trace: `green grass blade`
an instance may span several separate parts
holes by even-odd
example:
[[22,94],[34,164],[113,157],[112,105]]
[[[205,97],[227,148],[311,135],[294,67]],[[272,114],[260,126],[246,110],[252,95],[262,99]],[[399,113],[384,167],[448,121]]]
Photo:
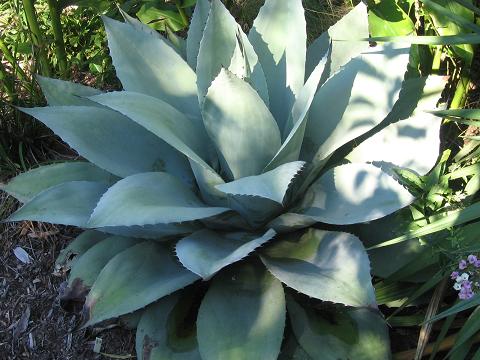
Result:
[[480,202],[477,202],[463,209],[450,212],[444,217],[419,229],[411,231],[406,234],[368,248],[367,251],[374,249],[396,244],[415,238],[428,235],[451,227],[456,225],[460,225],[476,219],[480,217]]
[[387,320],[391,319],[393,317],[401,311],[419,297],[431,289],[435,286],[442,280],[443,276],[443,272],[439,271],[412,294],[408,299],[387,318]]
[[423,321],[424,317],[423,315],[408,315],[404,316],[398,316],[392,317],[388,320],[388,324],[392,327],[414,327],[419,326],[419,324]]
[[420,36],[396,36],[374,37],[363,39],[363,41],[378,42],[394,42],[410,44],[425,45],[450,45],[473,44],[480,44],[480,34],[461,34],[457,35],[435,36],[430,35]]
[[454,117],[463,118],[467,119],[480,120],[480,109],[449,109],[447,110],[443,110],[431,111],[431,113],[437,116],[442,117]]
[[462,178],[480,173],[480,163],[479,163],[461,168],[446,175],[449,179],[457,179]]
[[423,3],[445,17],[450,19],[453,22],[461,26],[466,29],[468,29],[476,33],[480,33],[480,27],[474,23],[457,14],[442,6],[431,0],[422,0]]
[[467,300],[458,301],[457,303],[448,309],[440,313],[428,320],[430,322],[438,321],[439,320],[454,314],[470,309],[479,305],[480,305],[480,294],[476,294],[471,298]]
[[468,344],[469,340],[471,340],[474,335],[480,330],[480,307],[477,307],[467,320],[462,328],[458,334],[456,338],[455,344],[451,350],[449,354],[453,354],[457,351],[461,351],[461,349],[466,347],[470,348],[471,344]]
[[378,306],[406,298],[411,295],[414,290],[417,286],[406,283],[402,283],[398,282],[389,283],[384,281],[380,281],[374,285],[375,291],[375,295]]
[[480,8],[477,7],[473,5],[472,4],[471,2],[464,0],[453,0],[468,9],[475,13],[475,14],[480,15]]
[[429,360],[434,360],[436,355],[440,348],[440,344],[442,343],[446,336],[446,335],[456,316],[456,314],[455,314],[448,316],[441,328],[440,333],[439,333],[433,346],[432,352],[429,358]]

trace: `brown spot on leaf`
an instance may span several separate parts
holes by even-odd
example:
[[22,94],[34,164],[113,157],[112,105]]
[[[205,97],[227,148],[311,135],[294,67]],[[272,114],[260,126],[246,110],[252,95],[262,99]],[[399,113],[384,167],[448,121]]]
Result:
[[72,283],[71,286],[67,286],[63,292],[60,296],[60,303],[63,309],[69,312],[80,313],[82,310],[87,295],[89,291],[89,287],[85,286],[80,278],[75,278]]
[[143,360],[150,360],[152,349],[158,346],[159,346],[158,342],[154,341],[147,335],[144,336],[143,349]]

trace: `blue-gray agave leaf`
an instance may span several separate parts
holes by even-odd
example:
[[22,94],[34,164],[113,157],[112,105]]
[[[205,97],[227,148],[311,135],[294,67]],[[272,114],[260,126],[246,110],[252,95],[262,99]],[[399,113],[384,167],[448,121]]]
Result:
[[333,318],[313,309],[301,307],[291,296],[287,296],[287,305],[293,329],[300,345],[312,359],[323,359],[328,360],[347,359],[370,360],[387,360],[391,358],[389,344],[388,332],[382,315],[372,309],[338,308],[333,313]]
[[326,55],[331,42],[333,48],[324,72],[322,75],[322,84],[330,77],[353,58],[368,50],[370,44],[365,41],[359,41],[359,39],[368,38],[369,34],[367,10],[367,6],[361,1],[357,6],[317,38],[307,49],[306,66],[305,72],[307,77],[311,74],[318,63]]
[[110,260],[116,255],[126,249],[138,244],[141,240],[117,236],[113,236],[105,239],[92,246],[72,265],[68,281],[68,283],[71,287],[74,281],[80,281],[83,287],[91,287],[101,271]]
[[7,219],[9,221],[22,221],[26,220],[47,222],[65,225],[71,225],[81,227],[86,227],[90,215],[103,194],[108,188],[108,184],[90,181],[69,181],[46,189],[40,192]]
[[247,37],[220,0],[212,0],[207,22],[205,27],[200,45],[196,69],[199,101],[200,105],[202,104],[209,87],[220,72],[221,68],[226,68],[238,77],[247,80],[257,92],[267,105],[269,101],[268,92],[264,73],[257,56]]
[[30,200],[42,191],[54,186],[67,182],[76,181],[89,181],[102,183],[108,186],[111,185],[119,179],[117,177],[107,172],[88,162],[76,161],[72,161],[42,166],[21,174],[17,176],[6,184],[0,185],[0,189],[15,197],[19,201],[24,203]]
[[159,300],[159,301],[147,307],[143,313],[138,324],[136,335],[136,341],[137,359],[142,360],[196,360],[200,359],[195,328],[189,332],[182,328],[181,318],[181,314],[182,307],[180,302],[182,293],[177,292]]
[[328,59],[329,51],[319,63],[301,90],[296,100],[293,105],[288,118],[284,125],[283,134],[284,141],[281,147],[265,168],[264,171],[270,170],[278,166],[289,162],[298,160],[300,155],[308,119],[308,113],[317,90],[318,85]]
[[166,102],[154,97],[133,92],[123,91],[118,92],[112,92],[91,97],[89,99],[121,113],[156,135],[169,144],[169,145],[193,159],[197,160],[196,156],[185,150],[181,146],[187,147],[197,154],[203,159],[207,159],[208,155],[208,141],[201,125],[192,121],[181,112]]
[[129,313],[139,309],[196,281],[198,277],[178,264],[168,248],[155,242],[146,241],[131,247],[121,252],[110,260],[100,273],[88,295],[85,306],[86,325],[97,323],[101,321]]
[[321,300],[353,306],[368,307],[376,308],[375,294],[370,278],[370,265],[367,254],[358,238],[351,234],[311,229],[303,233],[295,233],[282,236],[263,252],[262,260],[272,274],[288,286],[304,294]]
[[264,234],[241,232],[218,233],[210,230],[202,230],[184,238],[179,241],[176,246],[176,252],[179,259],[183,265],[191,271],[201,276],[205,281],[210,278],[217,272],[223,268],[233,263],[241,260],[257,248],[273,238],[276,233],[270,229]]
[[102,91],[90,87],[75,83],[64,81],[57,79],[53,79],[37,75],[36,78],[49,105],[52,106],[73,105],[78,106],[93,106],[94,104],[90,101],[83,98],[85,97],[97,95],[102,93]]
[[294,102],[304,84],[306,51],[306,26],[303,7],[301,0],[278,1],[274,0],[267,0],[260,11],[249,34],[249,39],[257,54],[265,74],[269,93],[271,111],[278,123],[280,129],[284,128]]
[[55,262],[56,269],[57,268],[69,269],[73,263],[77,260],[80,255],[84,253],[90,248],[102,240],[107,238],[109,235],[93,230],[88,230],[82,233],[69,243],[67,247],[61,251]]
[[178,223],[207,218],[229,211],[231,209],[218,207],[209,207],[199,200],[192,191],[173,176],[162,172],[149,172],[130,176],[118,182],[107,191],[99,201],[88,223],[90,227],[128,226],[137,225],[148,225]]
[[[446,79],[439,76],[430,76],[425,82],[414,111],[409,118],[394,123],[365,140],[348,155],[347,159],[353,162],[372,162],[382,164],[387,164],[394,167],[407,168],[414,171],[420,175],[424,175],[431,170],[437,160],[440,146],[440,131],[441,121],[432,114],[425,111],[435,108],[446,83]],[[391,114],[396,110],[394,108]]]
[[197,333],[199,348],[202,359],[230,359],[273,360],[277,358],[283,337],[283,331],[285,324],[285,302],[284,293],[281,283],[264,269],[255,264],[244,264],[235,268],[228,270],[214,279],[200,307],[197,322]]
[[[182,109],[186,114],[194,119],[200,120],[200,114],[197,101],[196,76],[194,72],[178,53],[165,42],[160,40],[155,36],[151,35],[128,24],[122,23],[108,18],[104,18],[105,27],[107,32],[110,52],[116,72],[125,90],[141,93],[159,98],[176,107]],[[138,68],[140,71],[131,71]]]
[[193,70],[196,70],[197,64],[197,60],[201,42],[209,14],[210,10],[210,0],[197,0],[193,15],[191,21],[186,42],[187,61]]
[[223,68],[209,89],[204,102],[202,112],[205,126],[208,134],[216,146],[228,177],[234,179],[259,174],[273,157],[280,147],[281,142],[279,129],[275,120],[263,101],[251,86]]
[[295,178],[301,171],[305,164],[305,162],[299,161],[298,161],[282,165],[272,170],[256,176],[244,177],[234,181],[217,186],[218,189],[223,192],[230,195],[234,195],[258,197],[271,200],[281,205],[283,205],[288,190]]
[[415,199],[408,191],[393,178],[379,168],[369,164],[353,163],[335,167],[324,174],[313,184],[305,195],[298,212],[320,222],[331,224],[342,225],[360,223],[377,219],[385,216],[410,204]]
[[316,94],[310,109],[309,120],[305,132],[306,136],[303,143],[301,159],[307,161],[320,162],[326,158],[335,150],[344,144],[378,125],[391,111],[399,95],[409,59],[409,48],[387,45],[383,47],[376,47],[350,61],[322,85]]
[[173,173],[187,183],[192,183],[192,173],[187,161],[162,140],[124,116],[114,111],[104,108],[81,106],[51,106],[40,108],[25,108],[21,110],[38,119],[50,128],[81,155],[101,168],[121,177],[132,175],[140,172],[157,171],[167,171]]

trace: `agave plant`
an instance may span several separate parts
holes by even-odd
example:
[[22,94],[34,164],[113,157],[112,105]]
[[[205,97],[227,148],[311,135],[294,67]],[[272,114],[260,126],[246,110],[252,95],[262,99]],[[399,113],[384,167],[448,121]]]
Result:
[[184,48],[177,46],[125,14],[125,23],[104,18],[111,56],[124,91],[108,93],[60,80],[38,78],[50,106],[22,110],[49,126],[87,161],[73,161],[43,166],[18,176],[2,188],[25,204],[8,221],[30,220],[77,226],[86,230],[62,252],[56,264],[70,270],[68,300],[84,299],[85,327],[119,317],[137,329],[137,355],[139,359],[340,359],[385,359],[389,357],[388,331],[376,303],[369,260],[362,242],[345,226],[379,219],[410,204],[415,199],[399,181],[397,168],[408,168],[420,174],[428,172],[437,159],[439,122],[419,110],[435,108],[444,79],[415,77],[413,68],[405,78],[410,48],[390,45],[371,47],[364,41],[343,41],[368,37],[366,6],[361,4],[306,49],[305,19],[301,0],[266,0],[249,34],[245,34],[219,0],[198,0]]

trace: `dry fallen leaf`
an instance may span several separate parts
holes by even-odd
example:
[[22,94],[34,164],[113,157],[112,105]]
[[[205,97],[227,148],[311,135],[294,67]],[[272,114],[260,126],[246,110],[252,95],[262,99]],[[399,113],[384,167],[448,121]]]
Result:
[[30,264],[32,259],[31,257],[22,247],[18,246],[13,250],[13,251],[18,260],[25,264]]

